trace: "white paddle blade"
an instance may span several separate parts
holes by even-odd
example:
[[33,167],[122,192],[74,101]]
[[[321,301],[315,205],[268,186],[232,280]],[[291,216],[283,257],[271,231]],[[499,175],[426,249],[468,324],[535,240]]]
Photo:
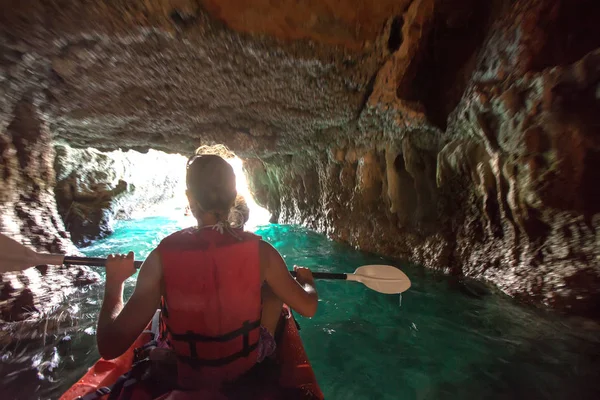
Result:
[[0,235],[0,272],[12,272],[21,271],[36,265],[48,264],[53,265],[61,265],[65,257],[61,255],[43,254],[39,254],[13,239],[1,234]]
[[410,288],[411,284],[410,279],[399,269],[393,266],[387,265],[368,265],[357,268],[354,274],[349,274],[347,279],[360,282],[369,288],[380,293],[387,294],[398,294],[404,292]]

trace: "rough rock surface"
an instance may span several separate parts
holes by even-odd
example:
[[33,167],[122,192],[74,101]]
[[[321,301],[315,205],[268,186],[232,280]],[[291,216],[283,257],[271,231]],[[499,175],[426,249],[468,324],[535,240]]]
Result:
[[178,155],[171,155],[156,151],[151,151],[145,154],[134,151],[123,152],[119,151],[105,153],[92,149],[74,149],[68,146],[58,145],[56,149],[55,165],[56,181],[55,191],[58,210],[73,240],[79,247],[89,245],[92,241],[106,236],[113,232],[113,223],[115,219],[131,218],[136,213],[150,212],[152,208],[164,206],[171,200],[180,199],[180,207],[185,205],[184,194],[185,190],[184,173],[186,158]]
[[455,12],[440,13],[440,2],[414,1],[404,15],[401,45],[378,72],[373,91],[359,119],[360,135],[331,134],[333,144],[297,154],[248,161],[247,168],[257,198],[277,214],[280,221],[302,223],[365,250],[402,257],[458,275],[471,276],[491,282],[510,295],[572,313],[600,317],[600,222],[598,181],[600,124],[600,31],[594,21],[600,12],[597,2],[517,2],[513,7],[464,2]]
[[594,183],[598,173],[600,5],[596,0],[519,0],[515,1],[431,0],[362,2],[354,0],[293,2],[245,1],[120,1],[86,4],[67,0],[61,3],[4,1],[0,18],[1,72],[0,127],[4,133],[22,99],[34,97],[55,139],[77,147],[155,149],[189,154],[201,144],[224,143],[244,159],[256,197],[283,222],[300,222],[366,250],[407,258],[431,267],[487,280],[513,296],[580,314],[600,316],[599,193]]
[[[12,120],[5,124],[0,134],[0,164],[2,173],[0,179],[0,232],[30,246],[36,250],[44,252],[78,254],[77,249],[73,245],[56,210],[53,189],[54,185],[53,152],[50,134],[31,98],[25,97],[15,105]],[[96,280],[96,276],[84,268],[67,268],[51,266],[42,266],[26,270],[20,273],[8,273],[0,274],[0,321],[18,321],[30,318],[35,318],[49,312],[58,305],[74,286],[90,283]]]
[[[16,57],[34,56],[44,70],[44,94],[51,129],[56,138],[77,146],[111,150],[117,147],[136,149],[154,149],[190,154],[200,145],[225,143],[238,154],[263,154],[294,150],[299,145],[309,146],[314,138],[331,127],[346,128],[354,120],[363,104],[369,82],[388,53],[386,41],[382,36],[365,49],[353,50],[317,43],[293,42],[286,45],[268,37],[255,37],[230,31],[203,11],[203,7],[195,1],[153,1],[143,2],[116,2],[80,5],[76,2],[65,2],[56,7],[40,1],[27,4],[15,2],[0,17],[0,30],[6,50]],[[343,36],[334,25],[327,29],[317,23],[301,37]],[[391,24],[391,16],[372,23],[380,29]],[[266,27],[277,25],[266,15],[261,15],[260,23]],[[364,41],[349,37],[350,48]],[[297,14],[293,8],[286,8],[284,14],[290,16]],[[356,1],[348,0],[346,7],[352,7]],[[392,10],[402,6],[401,1]]]

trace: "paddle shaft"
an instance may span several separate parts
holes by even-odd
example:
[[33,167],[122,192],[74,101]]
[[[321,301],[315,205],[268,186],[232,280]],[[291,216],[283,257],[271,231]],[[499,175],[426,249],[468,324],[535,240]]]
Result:
[[[313,272],[312,274],[315,279],[319,279],[338,280],[347,280],[347,274],[343,273],[339,273],[317,272]],[[296,272],[294,271],[290,271],[291,275],[295,277],[296,276]]]
[[[104,258],[82,257],[69,256],[65,256],[64,260],[64,264],[71,265],[77,265],[96,266],[101,267],[105,266],[107,260]],[[139,269],[144,261],[134,261],[134,265],[136,269]]]
[[[79,265],[96,266],[101,267],[105,266],[106,258],[79,257],[71,256],[66,256],[64,259],[64,264],[71,265]],[[343,273],[315,272],[313,272],[313,277],[316,279],[343,280],[347,280],[347,274]],[[134,261],[135,268],[140,268],[143,262],[141,261]],[[292,276],[296,275],[295,271],[291,271]]]

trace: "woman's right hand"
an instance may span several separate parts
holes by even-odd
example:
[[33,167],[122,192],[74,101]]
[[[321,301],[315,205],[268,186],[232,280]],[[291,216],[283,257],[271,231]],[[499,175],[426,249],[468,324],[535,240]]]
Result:
[[310,284],[312,287],[314,284],[314,278],[311,270],[305,267],[303,267],[295,265],[294,270],[296,274],[296,279],[301,285]]

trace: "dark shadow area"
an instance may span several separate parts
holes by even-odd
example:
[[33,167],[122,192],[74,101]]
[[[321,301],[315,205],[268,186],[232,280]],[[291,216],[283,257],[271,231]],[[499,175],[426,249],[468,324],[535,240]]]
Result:
[[412,62],[397,90],[397,96],[402,99],[422,103],[431,122],[442,130],[446,129],[448,115],[457,105],[475,65],[475,55],[484,40],[492,4],[488,1],[460,0],[462,1],[441,4],[435,15],[432,29],[427,40],[421,46],[420,51]]
[[418,205],[418,201],[414,179],[406,169],[404,157],[402,153],[399,153],[394,160],[394,167],[398,175],[398,186],[399,186],[397,194],[399,197],[399,203],[398,208],[396,211],[401,225],[414,225],[416,221],[416,217]]
[[546,37],[544,40],[536,40],[542,45],[537,47],[532,44],[531,49],[535,54],[529,66],[529,70],[538,71],[558,65],[567,65],[573,63],[600,46],[600,24],[598,18],[600,14],[600,2],[596,0],[561,0],[553,2],[548,2],[547,6],[541,10],[540,16],[537,22]]
[[390,30],[390,33],[388,41],[388,48],[390,52],[394,52],[399,49],[403,41],[403,36],[402,31],[404,24],[404,19],[402,15],[395,17],[392,22]]

